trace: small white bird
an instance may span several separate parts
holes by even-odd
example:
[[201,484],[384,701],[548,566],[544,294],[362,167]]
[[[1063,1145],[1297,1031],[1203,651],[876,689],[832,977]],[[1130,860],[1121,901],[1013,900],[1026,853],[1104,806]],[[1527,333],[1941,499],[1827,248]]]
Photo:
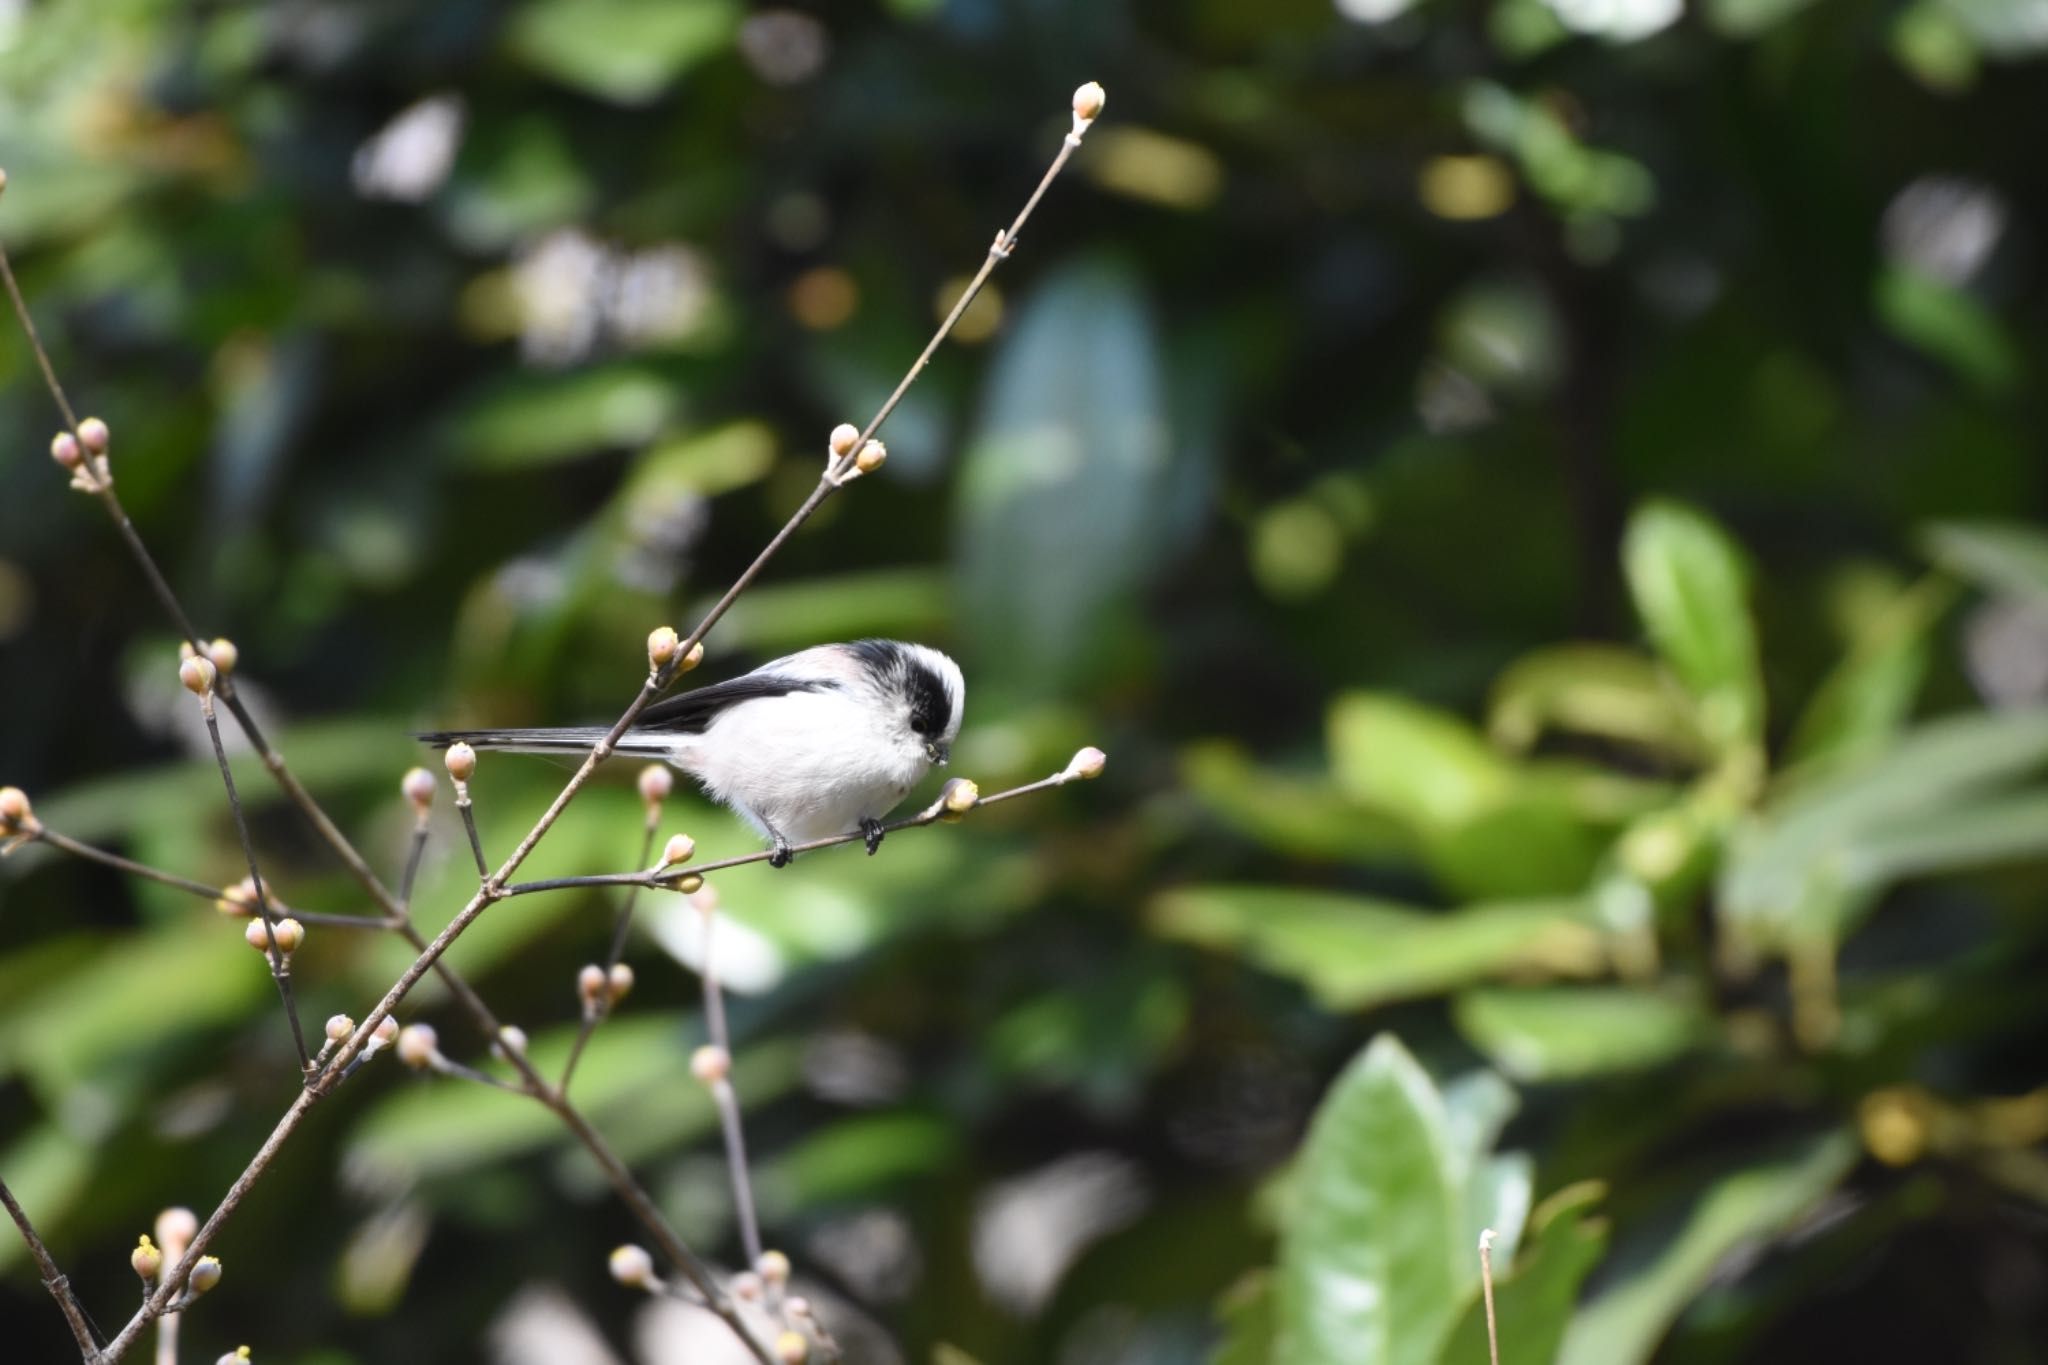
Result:
[[[616,753],[662,760],[695,778],[709,795],[732,808],[772,842],[774,867],[788,864],[792,845],[859,830],[871,856],[883,841],[882,819],[935,764],[945,764],[962,722],[965,686],[959,666],[945,654],[921,645],[874,639],[815,647],[772,661],[747,674],[656,702],[645,709],[618,742]],[[604,726],[433,732],[417,736],[439,748],[463,741],[476,748],[516,752],[586,752],[608,731]]]

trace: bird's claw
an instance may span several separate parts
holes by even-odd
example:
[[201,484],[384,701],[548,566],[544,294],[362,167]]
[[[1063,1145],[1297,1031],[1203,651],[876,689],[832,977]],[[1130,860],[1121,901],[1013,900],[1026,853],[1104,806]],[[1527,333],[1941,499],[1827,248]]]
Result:
[[785,867],[792,861],[794,853],[787,839],[778,834],[773,837],[773,850],[768,860],[770,867],[778,869]]
[[865,818],[860,823],[860,831],[864,838],[865,846],[869,856],[874,856],[882,843],[886,832],[882,822],[873,818]]

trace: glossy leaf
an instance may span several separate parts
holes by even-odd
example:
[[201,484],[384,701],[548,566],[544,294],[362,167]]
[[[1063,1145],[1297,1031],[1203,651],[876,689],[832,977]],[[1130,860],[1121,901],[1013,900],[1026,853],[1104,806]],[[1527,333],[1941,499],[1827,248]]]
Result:
[[1462,1242],[1463,1193],[1441,1097],[1418,1064],[1392,1035],[1381,1035],[1341,1074],[1320,1108],[1304,1144],[1288,1221],[1283,1231],[1275,1282],[1276,1358],[1297,1365],[1416,1365],[1434,1361],[1476,1270]]
[[1755,741],[1763,731],[1764,701],[1755,633],[1748,600],[1751,573],[1744,555],[1723,529],[1699,512],[1674,502],[1652,502],[1639,509],[1629,523],[1623,546],[1625,576],[1638,613],[1655,646],[1698,702],[1701,728],[1710,743],[1721,749]]
[[1559,1358],[1560,1365],[1634,1365],[1648,1359],[1679,1314],[1708,1283],[1724,1259],[1743,1247],[1754,1247],[1781,1234],[1831,1191],[1858,1159],[1859,1147],[1852,1135],[1835,1132],[1713,1179],[1688,1198],[1675,1223],[1664,1232],[1645,1230],[1618,1242],[1612,1255],[1617,1272],[1571,1323]]
[[1496,1065],[1519,1081],[1548,1081],[1576,1079],[1655,1066],[1679,1057],[1708,1037],[1712,1020],[1697,1003],[1665,992],[1623,987],[1590,986],[1534,989],[1478,989],[1461,994],[1455,1003],[1455,1018],[1463,1034]]
[[1356,800],[1381,808],[1417,827],[1446,827],[1466,820],[1501,798],[1513,784],[1510,766],[1463,720],[1447,712],[1384,694],[1350,693],[1339,697],[1329,710],[1328,729],[1333,774],[1339,786]]
[[1212,885],[1165,893],[1152,904],[1153,921],[1164,934],[1216,949],[1240,951],[1259,967],[1299,980],[1326,1008],[1351,1009],[1436,993],[1512,969],[1581,974],[1600,970],[1606,962],[1586,904],[1574,901],[1484,904],[1438,913],[1361,897],[1274,887]]
[[1209,814],[1260,846],[1319,860],[1377,863],[1408,860],[1414,856],[1414,840],[1396,820],[1353,799],[1327,779],[1290,774],[1259,766],[1240,747],[1220,741],[1194,745],[1182,753],[1180,772],[1184,786]]

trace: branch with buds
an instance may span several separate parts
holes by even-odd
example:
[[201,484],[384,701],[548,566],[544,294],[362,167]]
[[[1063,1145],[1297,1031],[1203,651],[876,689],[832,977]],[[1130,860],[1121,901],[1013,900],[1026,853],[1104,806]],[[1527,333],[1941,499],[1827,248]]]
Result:
[[[99,501],[160,605],[184,641],[179,679],[199,702],[249,873],[239,886],[221,889],[100,850],[43,826],[19,788],[0,787],[0,854],[32,842],[191,892],[248,921],[244,937],[266,957],[302,1063],[300,1091],[204,1223],[185,1209],[167,1210],[130,1258],[146,1289],[143,1305],[104,1346],[79,1301],[10,1191],[0,1183],[0,1195],[68,1322],[86,1365],[112,1365],[154,1324],[160,1365],[175,1363],[178,1315],[220,1280],[221,1262],[206,1250],[316,1104],[380,1051],[392,1047],[409,1068],[491,1085],[531,1097],[547,1107],[592,1157],[696,1301],[718,1315],[757,1361],[838,1360],[838,1349],[801,1297],[784,1294],[791,1267],[782,1253],[763,1250],[753,1209],[719,988],[707,958],[704,985],[713,1041],[692,1064],[718,1102],[751,1270],[735,1278],[731,1294],[675,1233],[622,1161],[566,1096],[569,1080],[590,1033],[627,997],[634,975],[621,960],[638,890],[647,886],[698,892],[704,873],[769,859],[769,851],[689,867],[695,844],[684,834],[668,839],[659,862],[649,866],[660,810],[672,779],[652,768],[639,779],[647,814],[638,872],[520,884],[510,881],[646,706],[704,658],[704,638],[825,500],[887,461],[878,433],[999,264],[1013,252],[1024,225],[1103,107],[1103,89],[1092,82],[1075,91],[1072,128],[1019,214],[996,237],[979,268],[917,358],[863,429],[843,422],[828,435],[825,467],[815,488],[687,636],[661,626],[647,640],[648,673],[635,697],[514,849],[494,871],[485,858],[469,794],[477,758],[465,744],[451,747],[445,761],[479,878],[477,893],[430,942],[415,928],[409,911],[436,782],[425,768],[407,771],[400,787],[416,818],[398,891],[393,893],[292,772],[236,694],[233,678],[240,654],[229,640],[203,640],[119,501],[109,424],[77,415],[42,344],[4,248],[0,246],[0,277],[63,423],[50,452],[75,489]],[[628,886],[606,960],[578,973],[584,1023],[559,1084],[546,1082],[527,1059],[523,1032],[500,1022],[475,990],[442,959],[455,940],[491,905],[510,896],[573,886]],[[272,780],[375,904],[372,917],[283,911],[262,874],[219,729],[217,705],[233,717]],[[361,1021],[339,1014],[327,1020],[318,1054],[308,1053],[292,989],[290,963],[306,940],[306,925],[329,923],[397,932],[417,956]],[[518,1078],[509,1082],[446,1058],[430,1025],[400,1028],[393,1012],[428,971],[436,972]],[[970,810],[1097,775],[1104,764],[1100,750],[1083,749],[1060,774],[983,798],[972,782],[955,778],[928,809],[884,828],[891,831],[958,819]],[[634,1246],[613,1253],[613,1274],[623,1283],[661,1290],[651,1255]],[[740,1314],[734,1298],[769,1295],[777,1335],[764,1343]],[[797,846],[803,851],[861,839],[858,831]],[[246,1346],[222,1361],[248,1360]]]

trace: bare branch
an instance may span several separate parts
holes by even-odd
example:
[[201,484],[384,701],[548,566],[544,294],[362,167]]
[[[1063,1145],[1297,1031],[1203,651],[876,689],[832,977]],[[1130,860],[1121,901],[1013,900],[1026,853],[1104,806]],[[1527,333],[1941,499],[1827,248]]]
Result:
[[[41,1275],[44,1284],[58,1304],[71,1328],[86,1365],[95,1365],[101,1356],[87,1317],[65,1276],[41,1240],[27,1215],[3,1180],[0,1180],[0,1198],[19,1230]],[[8,282],[12,289],[11,275]]]

